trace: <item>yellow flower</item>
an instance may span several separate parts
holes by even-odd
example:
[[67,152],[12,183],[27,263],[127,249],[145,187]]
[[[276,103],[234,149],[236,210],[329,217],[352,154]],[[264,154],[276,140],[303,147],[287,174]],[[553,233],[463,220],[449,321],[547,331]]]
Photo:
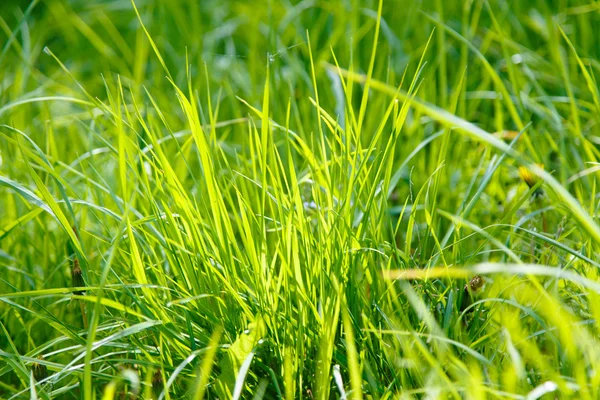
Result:
[[[521,178],[528,186],[530,188],[534,187],[539,181],[539,177],[531,172],[528,168],[524,166],[520,166],[518,170],[519,171],[519,175]],[[543,169],[544,168],[543,164],[535,164],[539,167]]]

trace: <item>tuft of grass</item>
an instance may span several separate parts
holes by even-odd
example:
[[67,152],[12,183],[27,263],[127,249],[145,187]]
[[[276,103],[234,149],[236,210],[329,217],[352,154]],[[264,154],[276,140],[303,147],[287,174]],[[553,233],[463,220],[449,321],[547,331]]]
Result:
[[291,2],[102,0],[26,0],[0,3],[0,284],[0,398],[166,399],[243,398],[359,399],[422,398],[481,399],[600,398],[600,315],[598,191],[600,116],[598,83],[600,10],[594,1],[505,1],[309,0]]

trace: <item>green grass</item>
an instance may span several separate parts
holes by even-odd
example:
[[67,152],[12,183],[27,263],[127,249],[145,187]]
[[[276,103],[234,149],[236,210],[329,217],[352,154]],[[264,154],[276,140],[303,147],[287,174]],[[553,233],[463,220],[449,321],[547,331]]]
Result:
[[244,398],[361,399],[600,399],[600,238],[598,178],[600,151],[600,46],[600,4],[594,1],[406,0],[201,1],[165,0],[25,0],[0,3],[0,399]]

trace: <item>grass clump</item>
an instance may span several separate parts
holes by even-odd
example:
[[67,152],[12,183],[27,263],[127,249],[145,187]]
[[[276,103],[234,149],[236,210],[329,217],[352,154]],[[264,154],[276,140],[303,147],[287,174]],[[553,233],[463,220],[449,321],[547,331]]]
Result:
[[595,399],[600,397],[598,317],[600,313],[597,252],[600,241],[597,186],[600,100],[595,76],[600,68],[598,6],[592,2],[527,0],[507,6],[503,1],[373,1],[229,2],[43,0],[0,5],[0,172],[0,388],[1,398],[197,398],[350,398]]

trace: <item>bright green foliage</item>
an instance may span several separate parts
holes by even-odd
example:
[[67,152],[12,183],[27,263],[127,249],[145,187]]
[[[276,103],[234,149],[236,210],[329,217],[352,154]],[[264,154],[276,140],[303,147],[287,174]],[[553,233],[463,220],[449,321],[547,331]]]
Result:
[[8,0],[0,2],[0,398],[165,399],[237,398],[472,399],[600,398],[600,314],[598,190],[600,147],[600,5],[595,1],[407,0],[199,0]]

